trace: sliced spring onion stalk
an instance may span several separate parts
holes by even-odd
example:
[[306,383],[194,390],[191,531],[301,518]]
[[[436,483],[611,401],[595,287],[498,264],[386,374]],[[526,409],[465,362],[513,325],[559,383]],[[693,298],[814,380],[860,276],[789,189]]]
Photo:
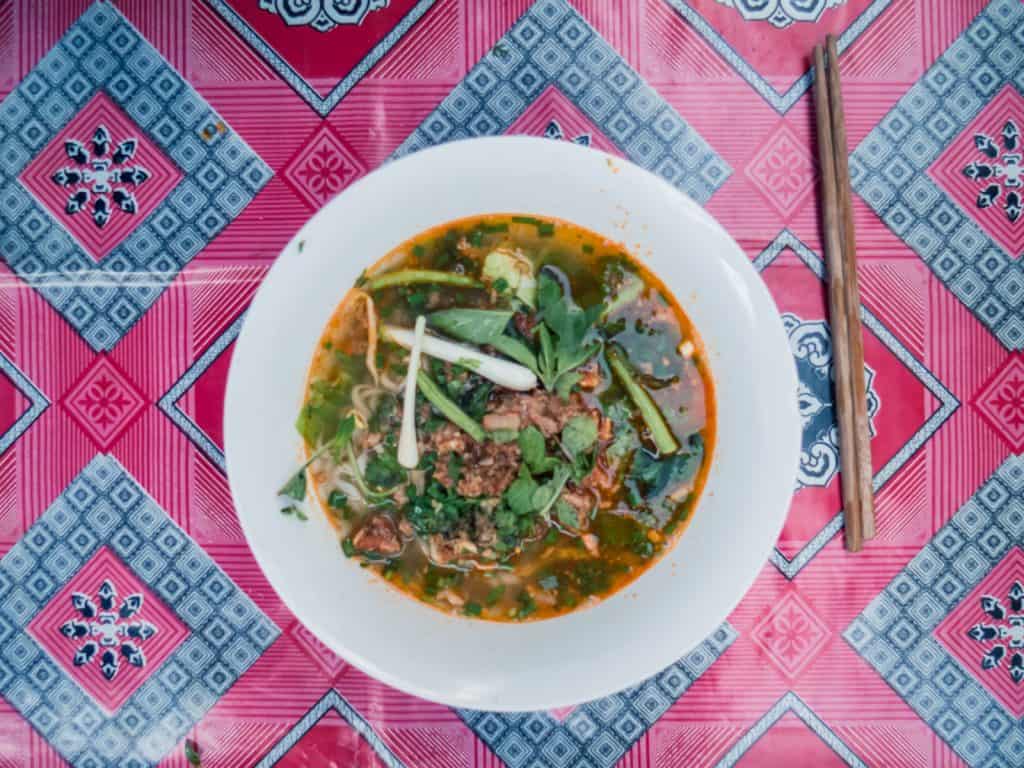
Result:
[[461,287],[482,288],[482,283],[476,279],[469,276],[436,270],[409,269],[386,273],[370,278],[365,284],[364,288],[368,291],[372,292],[393,286],[428,283]]
[[[485,354],[473,347],[453,342],[431,335],[425,335],[423,339],[422,353],[438,359],[465,366],[468,360],[477,364],[473,372],[507,389],[518,391],[529,391],[537,386],[537,377],[531,370],[519,364]],[[415,339],[415,331],[385,324],[381,330],[386,338],[407,349],[411,349]]]
[[416,380],[420,390],[428,401],[447,419],[467,433],[476,441],[480,443],[484,442],[486,433],[482,426],[467,414],[441,390],[439,386],[421,369],[416,372]]
[[613,372],[622,384],[639,411],[660,454],[664,455],[674,453],[679,449],[679,445],[668,426],[654,401],[636,379],[622,351],[615,345],[609,345],[605,351],[606,358]]
[[426,316],[420,315],[415,322],[414,341],[411,350],[405,386],[401,429],[397,453],[398,462],[407,469],[413,469],[418,465],[419,461],[415,421],[415,399],[417,383],[415,374],[420,368],[420,356],[426,323]]

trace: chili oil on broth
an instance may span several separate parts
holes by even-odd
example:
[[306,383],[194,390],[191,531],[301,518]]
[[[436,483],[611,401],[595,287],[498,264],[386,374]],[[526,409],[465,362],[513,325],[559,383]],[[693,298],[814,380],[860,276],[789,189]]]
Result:
[[[599,502],[585,533],[598,537],[598,555],[589,550],[582,537],[552,524],[528,536],[497,568],[467,570],[435,563],[405,525],[402,551],[395,557],[365,558],[352,546],[353,536],[373,515],[384,514],[401,521],[408,477],[393,487],[392,501],[363,506],[350,492],[339,505],[339,464],[328,454],[311,464],[313,494],[338,533],[345,552],[407,594],[444,611],[498,621],[542,619],[560,615],[601,600],[632,582],[673,545],[688,523],[707,477],[714,445],[715,413],[713,386],[698,333],[664,284],[618,244],[569,222],[548,218],[502,214],[467,218],[440,225],[406,241],[369,268],[341,302],[325,328],[310,366],[304,403],[325,402],[337,410],[337,421],[352,405],[353,391],[373,381],[363,358],[368,327],[363,288],[369,280],[405,269],[435,269],[468,276],[479,275],[485,256],[498,248],[520,249],[536,268],[551,267],[565,294],[585,309],[600,302],[613,304],[622,291],[615,278],[626,272],[642,279],[642,291],[613,311],[593,333],[625,350],[639,380],[681,447],[675,457],[656,456],[645,422],[610,369],[604,348],[596,354],[598,382],[593,389],[578,389],[584,406],[613,421],[612,439],[598,441],[598,461],[619,481],[598,492]],[[384,288],[372,293],[378,323],[412,327],[417,315],[452,308],[504,309],[509,301],[490,284],[490,290],[422,284]],[[383,452],[395,450],[385,442],[398,437],[407,351],[381,340],[375,361],[382,377],[394,393],[376,401],[366,429],[355,434],[382,434]],[[443,366],[423,354],[421,363],[429,373],[464,385],[481,377],[452,365]],[[441,429],[443,418],[418,395],[418,432],[422,443],[425,431]],[[692,454],[699,443],[698,465],[682,473],[677,484],[664,464]],[[374,479],[390,480],[374,463]],[[667,475],[670,485],[655,488]],[[318,447],[307,437],[307,451]],[[498,398],[496,386],[486,400]]]

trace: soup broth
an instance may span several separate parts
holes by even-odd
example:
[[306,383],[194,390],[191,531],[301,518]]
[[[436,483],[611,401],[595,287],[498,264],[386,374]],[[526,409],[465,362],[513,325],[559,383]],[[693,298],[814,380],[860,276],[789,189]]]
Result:
[[[297,424],[308,451],[312,490],[339,534],[342,552],[411,596],[443,610],[481,619],[515,621],[550,618],[601,600],[635,579],[670,547],[689,522],[708,471],[715,431],[714,392],[697,332],[665,286],[618,245],[568,222],[530,216],[490,215],[451,222],[414,237],[367,270],[343,298],[323,334],[311,364],[305,398]],[[408,376],[414,377],[413,435],[402,433]],[[424,316],[423,341],[416,341],[415,325]],[[419,354],[418,370],[409,372],[411,355]],[[416,465],[409,466],[409,444],[414,446]]]

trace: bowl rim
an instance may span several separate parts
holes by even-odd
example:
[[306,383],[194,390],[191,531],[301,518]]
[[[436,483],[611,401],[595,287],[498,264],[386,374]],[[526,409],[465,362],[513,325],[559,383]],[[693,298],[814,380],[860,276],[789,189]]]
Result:
[[[273,561],[273,556],[254,535],[250,517],[242,510],[247,507],[233,479],[241,471],[237,466],[239,452],[231,448],[235,441],[234,393],[244,386],[243,359],[239,352],[253,346],[253,324],[250,320],[268,289],[283,272],[296,269],[294,256],[302,250],[303,237],[311,223],[328,215],[339,199],[357,196],[397,168],[435,161],[472,149],[485,153],[518,147],[549,152],[554,145],[570,155],[602,156],[610,167],[629,168],[629,174],[639,174],[666,193],[726,247],[722,253],[728,267],[742,277],[745,289],[752,292],[755,300],[770,307],[777,332],[766,329],[776,347],[781,337],[788,354],[789,349],[778,310],[769,290],[737,243],[711,215],[686,195],[660,177],[625,160],[602,151],[548,139],[523,136],[504,136],[466,139],[434,146],[389,162],[354,182],[313,214],[285,246],[263,278],[248,307],[229,368],[225,392],[223,423],[226,472],[233,502],[248,546],[266,579],[286,607],[325,644],[362,672],[407,693],[455,707],[467,707],[467,701],[401,676],[338,641],[321,616],[303,615],[293,608],[294,595],[288,583],[278,578],[279,568]],[[666,664],[659,664],[628,684],[594,685],[583,696],[568,692],[524,701],[487,699],[485,707],[494,711],[520,711],[563,707],[608,694],[658,673]],[[782,377],[791,383],[792,403],[779,405],[791,427],[778,445],[780,455],[791,458],[790,487],[795,477],[800,443],[800,430],[795,398],[797,380],[795,365],[790,354],[787,365],[781,360]],[[755,568],[752,564],[721,607],[716,627],[734,610],[760,574],[783,527],[789,504],[777,511],[772,520],[772,533]],[[596,610],[592,608],[550,619],[520,624],[509,622],[480,622],[427,609],[446,620],[501,628],[505,632],[517,632],[529,626],[561,621],[569,616]],[[413,598],[389,585],[387,590],[416,605]],[[711,467],[720,460],[721,444],[716,440]],[[644,574],[614,594],[619,594],[636,586],[643,579]],[[679,648],[676,659],[686,654],[700,642]],[[706,503],[707,486],[695,509],[695,515]],[[718,374],[712,369],[712,378],[717,390]],[[686,530],[673,544],[674,549],[687,534]],[[702,339],[706,337],[698,323],[694,323]],[[645,570],[645,575],[658,566],[657,561]],[[665,278],[652,266],[648,266],[661,279]],[[668,550],[658,560],[663,561],[670,555]],[[567,219],[561,213],[548,215]],[[309,364],[303,370],[303,385]],[[689,315],[686,302],[679,300]]]

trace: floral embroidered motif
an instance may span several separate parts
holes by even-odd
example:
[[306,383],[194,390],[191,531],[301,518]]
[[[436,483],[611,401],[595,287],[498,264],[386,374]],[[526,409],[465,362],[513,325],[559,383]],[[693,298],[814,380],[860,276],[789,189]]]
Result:
[[773,26],[780,29],[787,27],[795,22],[813,23],[818,21],[825,10],[844,4],[847,0],[800,0],[796,2],[789,0],[716,0],[721,4],[735,9],[747,21],[767,21]]
[[74,139],[65,140],[65,153],[76,165],[59,168],[51,178],[53,182],[68,190],[69,194],[65,206],[65,212],[72,215],[89,209],[94,224],[102,229],[110,220],[114,208],[128,214],[136,214],[138,203],[132,191],[150,179],[151,173],[141,166],[128,164],[138,150],[138,140],[129,136],[114,147],[108,129],[100,124],[88,144]]
[[995,622],[990,624],[978,623],[968,630],[968,637],[980,643],[993,643],[981,658],[980,665],[983,670],[990,670],[998,668],[1005,662],[1008,673],[1013,682],[1019,685],[1024,679],[1024,651],[1014,649],[1024,649],[1024,585],[1017,579],[1007,593],[1010,613],[1000,598],[989,595],[983,595],[980,600],[981,610]]
[[987,160],[973,161],[963,168],[964,175],[971,180],[987,183],[978,195],[976,202],[979,209],[986,209],[1001,201],[1007,219],[1011,222],[1016,222],[1022,214],[1022,198],[1019,189],[1024,183],[1024,168],[1021,164],[1022,153],[1016,151],[1021,147],[1021,135],[1017,123],[1011,119],[1006,121],[999,135],[999,143],[985,133],[975,133],[974,138],[975,146]]
[[58,630],[66,638],[83,641],[74,654],[73,660],[74,666],[83,666],[98,658],[102,674],[108,680],[113,680],[117,674],[122,659],[133,666],[144,667],[147,661],[139,643],[156,635],[158,630],[153,624],[143,620],[126,621],[137,615],[143,606],[144,598],[141,593],[128,594],[116,607],[117,592],[113,583],[108,579],[103,581],[96,595],[95,601],[84,593],[76,592],[72,594],[72,604],[82,619],[67,620]]
[[360,25],[369,12],[384,9],[389,5],[390,0],[260,0],[259,5],[261,9],[277,15],[289,26],[309,26],[321,32],[328,32],[340,25]]
[[[782,317],[796,362],[799,380],[798,387],[798,404],[803,426],[803,439],[800,464],[797,479],[797,490],[809,486],[826,487],[839,470],[839,442],[833,397],[832,351],[830,331],[826,321],[804,321],[792,313],[785,313]],[[872,387],[874,372],[865,365],[865,386],[867,393],[867,406],[871,435],[875,434],[872,420],[879,410],[880,400]]]

